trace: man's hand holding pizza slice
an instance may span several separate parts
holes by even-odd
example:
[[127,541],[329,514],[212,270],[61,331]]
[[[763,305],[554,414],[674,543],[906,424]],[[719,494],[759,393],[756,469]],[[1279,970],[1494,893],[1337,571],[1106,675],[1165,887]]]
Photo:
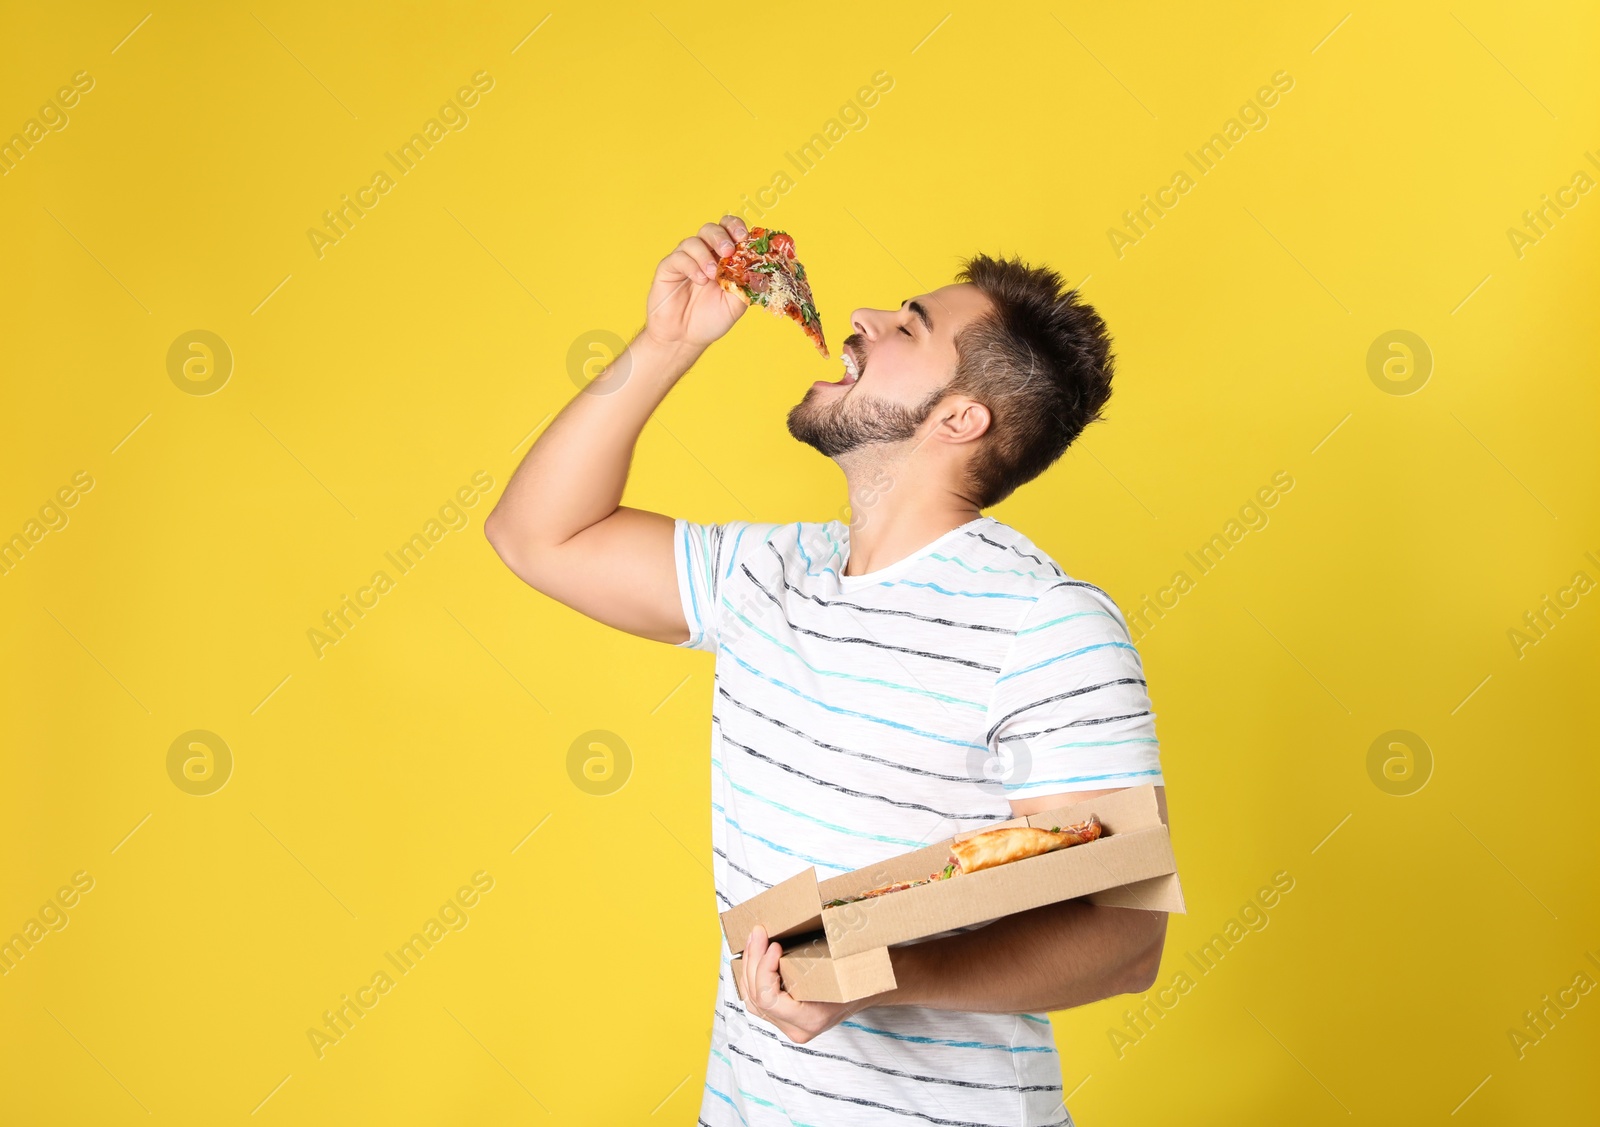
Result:
[[719,263],[749,232],[737,216],[725,215],[720,223],[705,223],[696,234],[685,239],[658,264],[646,300],[648,318],[642,334],[653,343],[669,350],[700,351],[725,335],[749,305],[740,296],[728,292],[717,283]]
[[758,227],[749,230],[737,216],[725,215],[720,223],[707,223],[658,264],[647,298],[647,319],[643,335],[648,342],[672,352],[697,353],[726,333],[750,305],[761,305],[777,316],[793,319],[824,358],[829,355],[804,266],[796,259],[793,239],[785,232]]

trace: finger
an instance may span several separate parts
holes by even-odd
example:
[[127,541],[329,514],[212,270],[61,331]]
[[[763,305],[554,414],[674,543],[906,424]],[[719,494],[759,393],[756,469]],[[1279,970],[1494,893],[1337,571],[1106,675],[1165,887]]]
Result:
[[752,929],[748,936],[743,955],[753,963],[761,957],[767,944],[767,935],[763,925],[757,924]]
[[701,262],[681,248],[672,252],[663,262],[663,280],[689,279],[700,285],[706,284],[710,279]]
[[680,244],[678,249],[689,255],[697,263],[697,272],[714,278],[716,271],[718,256],[704,239],[697,235],[686,239]]
[[699,236],[708,246],[712,247],[719,258],[728,256],[734,249],[735,241],[729,232],[723,225],[715,223],[707,223],[700,229]]
[[759,1005],[755,994],[756,976],[754,968],[764,954],[766,943],[764,929],[757,925],[749,934],[741,959],[745,999],[748,1006],[754,1008]]
[[739,217],[729,214],[722,217],[721,226],[737,241],[741,241],[747,237],[748,233],[745,223]]
[[757,990],[761,997],[761,1016],[781,1029],[790,1040],[797,1041],[802,1038],[809,1004],[800,1002],[783,990],[779,968],[781,949],[775,942],[769,948],[770,953],[757,969],[758,983]]
[[781,949],[777,943],[769,943],[766,947],[761,956],[757,970],[757,992],[760,1004],[764,1011],[775,1012],[782,998],[782,990],[779,969]]

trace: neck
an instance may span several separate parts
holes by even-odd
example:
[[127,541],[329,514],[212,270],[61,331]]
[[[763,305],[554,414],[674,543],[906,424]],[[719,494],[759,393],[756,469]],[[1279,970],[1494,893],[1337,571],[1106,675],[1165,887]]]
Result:
[[849,551],[843,575],[856,576],[886,567],[922,548],[946,533],[981,516],[981,511],[967,500],[946,494],[939,497],[895,497],[893,493],[880,493],[867,504],[852,492]]
[[868,444],[835,459],[845,476],[850,507],[849,553],[842,575],[854,576],[885,568],[919,550],[946,533],[982,515],[980,508],[957,488],[964,466],[955,460],[943,463],[924,456],[924,444]]

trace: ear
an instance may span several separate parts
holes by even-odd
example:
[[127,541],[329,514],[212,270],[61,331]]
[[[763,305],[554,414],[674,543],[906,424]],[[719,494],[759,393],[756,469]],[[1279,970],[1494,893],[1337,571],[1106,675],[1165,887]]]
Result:
[[992,422],[990,411],[985,405],[965,396],[958,395],[950,398],[939,408],[941,415],[935,431],[941,440],[954,444],[960,444],[975,441],[986,434]]

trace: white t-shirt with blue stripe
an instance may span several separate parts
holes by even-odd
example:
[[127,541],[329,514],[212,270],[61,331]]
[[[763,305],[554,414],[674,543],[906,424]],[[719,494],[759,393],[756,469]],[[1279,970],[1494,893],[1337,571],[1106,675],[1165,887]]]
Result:
[[[1105,591],[1070,577],[1031,540],[986,515],[950,531],[902,560],[866,575],[844,576],[849,528],[840,522],[675,524],[675,555],[681,601],[692,636],[682,646],[715,652],[711,779],[714,888],[719,912],[813,865],[822,880],[1011,816],[1009,799],[1164,782],[1141,662],[1119,609]],[[870,1008],[801,1046],[739,1002],[725,945],[700,1123],[709,1127],[953,1124],[1010,1127],[1072,1124],[1062,1099],[1062,1070],[1046,1014],[988,1014],[899,1006]]]

